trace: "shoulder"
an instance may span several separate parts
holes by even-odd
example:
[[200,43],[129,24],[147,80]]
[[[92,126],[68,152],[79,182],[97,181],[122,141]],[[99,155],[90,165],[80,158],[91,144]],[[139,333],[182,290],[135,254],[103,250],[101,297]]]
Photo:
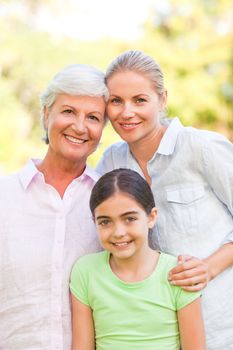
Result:
[[123,142],[118,142],[113,144],[107,148],[102,156],[102,157],[96,168],[96,171],[101,174],[103,174],[114,169],[118,168],[125,167],[127,162],[128,147],[127,143],[122,141]]
[[1,221],[10,219],[9,218],[9,212],[11,212],[13,216],[18,215],[20,204],[22,205],[21,199],[25,192],[24,193],[23,187],[19,180],[18,176],[15,174],[11,174],[13,175],[1,176],[0,179],[0,213]]
[[159,266],[162,271],[163,269],[163,273],[167,272],[168,273],[171,269],[177,265],[177,257],[163,252],[161,252],[160,255],[160,264]]
[[213,144],[227,144],[232,145],[232,143],[223,135],[219,133],[212,131],[199,129],[192,127],[184,127],[178,137],[185,140],[189,140],[191,142],[195,142],[199,145],[205,145],[205,146]]
[[161,252],[160,270],[161,275],[160,277],[161,283],[165,288],[162,289],[164,296],[167,300],[170,300],[173,306],[172,307],[176,310],[178,310],[187,305],[199,297],[200,297],[201,293],[199,292],[189,292],[185,291],[179,286],[171,285],[169,281],[168,280],[168,274],[171,269],[177,265],[177,257],[168,254],[162,253]]
[[0,190],[1,194],[13,194],[14,188],[17,186],[19,186],[19,182],[18,175],[16,174],[12,174],[10,175],[6,175],[0,176]]
[[0,175],[0,182],[1,186],[3,184],[9,184],[15,181],[17,177],[17,174],[15,173],[8,175]]
[[117,155],[126,153],[128,149],[128,146],[126,142],[122,141],[118,142],[117,142],[109,146],[105,151],[103,156],[106,157],[112,155]]
[[187,156],[191,154],[190,160],[195,161],[201,161],[201,164],[208,164],[214,162],[223,160],[228,162],[232,162],[233,152],[233,144],[223,135],[213,131],[201,130],[191,127],[184,127],[178,135],[176,144],[175,149],[175,154],[182,154],[182,156],[187,158]]
[[84,271],[92,270],[93,267],[96,268],[96,266],[100,267],[100,265],[104,264],[106,260],[106,251],[102,251],[100,252],[94,253],[85,255],[78,259],[73,266],[72,271],[78,270],[81,271],[86,270]]

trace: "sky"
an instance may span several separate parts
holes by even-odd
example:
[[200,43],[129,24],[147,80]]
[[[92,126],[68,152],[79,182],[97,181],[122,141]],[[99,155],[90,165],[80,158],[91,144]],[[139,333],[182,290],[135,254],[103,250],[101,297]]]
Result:
[[[140,38],[143,33],[143,25],[148,18],[151,17],[152,13],[156,14],[156,18],[166,16],[170,10],[169,0],[64,0],[37,0],[0,0],[0,20],[2,16],[12,15],[21,19],[25,19],[25,22],[40,31],[47,31],[55,36],[66,35],[81,40],[93,40],[105,37],[116,39],[132,40]],[[218,23],[218,30],[224,34],[232,26],[230,19]],[[188,0],[183,5],[182,11],[192,11],[192,2]],[[28,4],[31,4],[31,11],[28,13]],[[35,13],[32,12],[36,9]]]
[[66,2],[62,1],[57,1],[56,6],[56,13],[50,11],[48,7],[41,8],[41,10],[36,19],[36,24],[38,29],[43,30],[47,29],[51,32],[57,35],[60,33],[82,40],[88,40],[97,39],[101,37],[121,38],[124,39],[129,40],[138,38],[142,32],[142,25],[148,17],[151,8],[155,1],[149,0],[119,0],[115,1],[109,0],[66,0]]
[[[137,39],[143,34],[143,24],[155,8],[161,13],[166,10],[169,0],[93,0],[41,0],[34,3],[33,0],[24,0],[22,1],[13,0],[0,2],[0,17],[10,15],[25,20],[28,24],[41,31],[47,31],[57,36],[63,34],[81,40],[94,40],[104,37],[129,40]],[[31,8],[27,5],[31,3]]]

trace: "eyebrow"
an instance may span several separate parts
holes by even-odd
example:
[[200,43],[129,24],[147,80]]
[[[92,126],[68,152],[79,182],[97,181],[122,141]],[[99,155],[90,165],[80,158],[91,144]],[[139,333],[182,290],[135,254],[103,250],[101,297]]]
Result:
[[73,110],[76,111],[75,107],[71,106],[73,105],[64,104],[60,106],[62,107],[60,108],[68,108]]
[[[139,93],[133,96],[135,99],[135,97],[144,96],[148,97],[150,96],[144,93]],[[112,97],[122,98],[120,97],[122,96],[115,94],[111,94],[110,93],[109,98]]]
[[136,211],[129,211],[122,214],[120,215],[123,216],[124,216],[132,214],[138,214],[138,211],[134,210]]
[[[67,107],[72,109],[76,111],[77,111],[77,109],[71,105],[65,104],[60,106],[63,108],[66,108]],[[95,110],[93,111],[92,111],[89,113],[87,114],[95,113],[99,113],[97,114],[103,115],[100,111],[96,110],[98,111]]]
[[[134,215],[139,213],[137,212],[139,211],[129,211],[124,213],[123,213],[120,215],[121,217],[134,214]],[[103,215],[102,216],[98,216],[97,215],[96,220],[101,219],[111,218],[109,217],[111,216],[107,216]]]
[[108,216],[99,216],[95,218],[98,220],[99,219],[105,219],[110,217]]

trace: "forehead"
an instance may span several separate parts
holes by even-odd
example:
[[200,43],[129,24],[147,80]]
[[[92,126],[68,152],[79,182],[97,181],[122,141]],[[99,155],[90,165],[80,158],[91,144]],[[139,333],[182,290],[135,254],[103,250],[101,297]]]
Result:
[[106,104],[103,96],[77,96],[65,94],[59,94],[56,98],[54,105],[55,107],[58,106],[68,106],[73,107],[78,109],[82,108],[86,108],[96,110],[103,112]]
[[114,73],[108,80],[107,83],[108,89],[109,87],[110,94],[116,92],[120,93],[123,89],[127,90],[128,88],[133,93],[138,94],[143,93],[146,89],[146,91],[149,90],[154,92],[153,85],[152,81],[151,80],[147,75],[133,71],[120,71],[122,72],[118,72]]
[[139,212],[144,211],[140,204],[131,196],[129,194],[122,192],[116,192],[115,194],[104,201],[98,206],[96,207],[95,211],[95,215],[104,215],[109,216],[122,215],[126,212],[131,211],[135,211]]

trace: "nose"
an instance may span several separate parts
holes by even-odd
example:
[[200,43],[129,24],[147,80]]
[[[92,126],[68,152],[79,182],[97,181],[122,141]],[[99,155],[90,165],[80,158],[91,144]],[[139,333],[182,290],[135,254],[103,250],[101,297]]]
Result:
[[117,223],[116,225],[115,223],[113,234],[114,238],[119,238],[117,239],[124,237],[126,235],[126,231],[124,225],[119,223]]
[[134,108],[133,107],[131,103],[125,103],[122,115],[123,118],[127,119],[132,118],[135,114]]
[[77,133],[84,133],[86,130],[85,116],[80,115],[76,117],[72,124],[72,129]]

